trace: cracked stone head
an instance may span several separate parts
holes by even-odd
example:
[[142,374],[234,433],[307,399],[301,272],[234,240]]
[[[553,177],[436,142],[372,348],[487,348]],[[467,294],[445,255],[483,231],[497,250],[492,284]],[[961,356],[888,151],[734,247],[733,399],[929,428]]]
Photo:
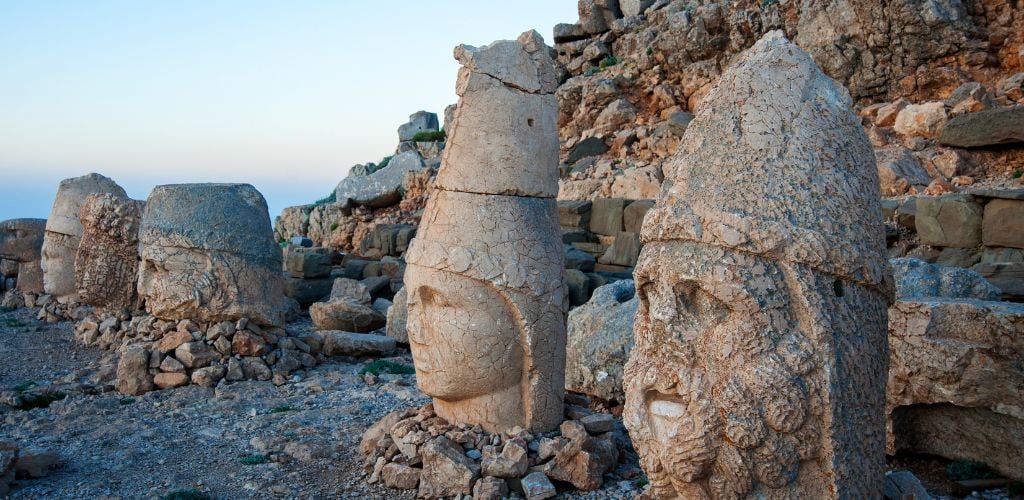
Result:
[[524,365],[521,327],[515,320],[519,315],[512,311],[506,298],[492,285],[454,273],[410,265],[406,274],[409,290],[409,341],[416,360],[417,383],[425,394],[447,401],[460,401],[520,386]]
[[20,262],[27,262],[39,260],[44,237],[45,219],[13,219],[0,222],[0,258]]

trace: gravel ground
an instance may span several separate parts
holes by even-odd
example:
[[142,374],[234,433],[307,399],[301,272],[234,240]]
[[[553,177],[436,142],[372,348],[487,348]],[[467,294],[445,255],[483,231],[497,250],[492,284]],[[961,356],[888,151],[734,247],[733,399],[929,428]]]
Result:
[[[35,320],[31,309],[0,314],[0,391],[63,392],[68,396],[46,407],[21,412],[0,403],[0,441],[14,441],[21,449],[34,448],[56,452],[63,463],[42,479],[15,481],[10,498],[157,498],[175,491],[196,489],[216,498],[414,498],[415,491],[398,491],[366,483],[358,444],[364,430],[392,410],[426,404],[429,400],[416,389],[414,375],[381,375],[378,383],[368,386],[358,371],[370,360],[336,359],[305,372],[279,388],[269,382],[247,381],[206,389],[195,385],[128,398],[112,391],[115,354],[74,343],[71,323],[46,324]],[[602,491],[586,493],[565,491],[562,498],[633,498],[636,491],[630,482],[607,481]],[[412,364],[409,352],[402,349],[396,361]]]

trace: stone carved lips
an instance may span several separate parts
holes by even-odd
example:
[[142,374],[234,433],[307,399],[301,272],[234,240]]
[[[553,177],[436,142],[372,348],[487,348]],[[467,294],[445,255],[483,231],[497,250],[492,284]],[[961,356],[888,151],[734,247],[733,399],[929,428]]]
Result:
[[[410,345],[415,355],[418,385],[427,395],[450,401],[456,401],[479,396],[498,390],[518,385],[521,381],[523,357],[522,347],[515,341],[519,336],[516,327],[508,321],[509,315],[505,300],[494,288],[482,282],[453,273],[417,267],[411,271],[434,279],[419,281],[425,284],[410,290]],[[461,367],[460,371],[444,367]]]

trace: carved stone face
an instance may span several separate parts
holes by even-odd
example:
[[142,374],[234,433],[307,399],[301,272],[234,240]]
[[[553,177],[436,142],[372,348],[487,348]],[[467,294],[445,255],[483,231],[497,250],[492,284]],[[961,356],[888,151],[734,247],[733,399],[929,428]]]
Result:
[[820,363],[809,339],[820,324],[808,324],[810,319],[795,302],[817,302],[819,297],[799,297],[792,283],[813,285],[814,275],[780,265],[766,258],[706,245],[686,243],[651,243],[642,256],[636,274],[640,305],[635,327],[636,345],[628,365],[626,418],[657,493],[667,496],[702,497],[707,494],[717,498],[748,494],[758,488],[784,488],[795,480],[802,461],[816,457],[822,444],[820,433],[809,414],[825,410],[820,391]]
[[524,358],[519,332],[505,298],[490,285],[458,274],[409,264],[405,278],[409,292],[408,332],[420,389],[426,394],[445,401],[454,402],[492,394],[521,384]]
[[39,260],[40,256],[40,250],[43,240],[44,220],[28,219],[19,219],[0,222],[0,258],[21,262],[27,262]]
[[51,232],[46,232],[41,254],[41,266],[43,273],[43,283],[45,292],[58,297],[72,296],[76,294],[75,273],[75,259],[80,238],[73,236]]
[[218,285],[213,263],[207,254],[198,250],[173,247],[144,247],[141,254],[142,260],[139,272],[138,289],[140,296],[146,297],[148,310],[155,315],[160,316],[179,311],[196,311],[204,305],[215,301],[215,294],[222,288]]

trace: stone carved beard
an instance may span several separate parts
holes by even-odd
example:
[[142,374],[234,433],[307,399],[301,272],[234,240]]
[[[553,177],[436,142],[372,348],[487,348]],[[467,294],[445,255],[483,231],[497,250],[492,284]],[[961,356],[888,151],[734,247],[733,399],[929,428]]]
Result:
[[[495,427],[522,420],[526,412],[524,369],[525,356],[519,315],[504,296],[493,285],[455,273],[409,264],[406,276],[408,289],[408,332],[419,388],[434,399],[439,415],[455,422],[465,417],[462,412],[471,411],[475,413],[471,420],[491,423]],[[478,404],[480,400],[494,397],[493,404]]]
[[146,298],[146,310],[158,317],[174,318],[182,315],[199,319],[210,320],[218,318],[205,318],[202,312],[209,309],[217,310],[235,301],[230,284],[238,282],[229,275],[222,277],[223,273],[231,273],[232,266],[218,260],[233,258],[228,254],[217,252],[209,252],[177,247],[143,247],[142,262],[139,268],[138,290],[140,297]]
[[823,398],[826,377],[814,346],[832,342],[826,335],[835,322],[824,316],[810,313],[816,307],[828,312],[831,289],[813,286],[820,276],[807,269],[718,247],[680,242],[653,243],[646,246],[636,272],[640,306],[636,320],[636,345],[626,368],[626,420],[657,498],[741,498],[756,494],[770,498],[816,494],[812,491],[794,489],[801,468],[823,468],[832,466],[818,459],[825,443],[819,426],[829,409]]

